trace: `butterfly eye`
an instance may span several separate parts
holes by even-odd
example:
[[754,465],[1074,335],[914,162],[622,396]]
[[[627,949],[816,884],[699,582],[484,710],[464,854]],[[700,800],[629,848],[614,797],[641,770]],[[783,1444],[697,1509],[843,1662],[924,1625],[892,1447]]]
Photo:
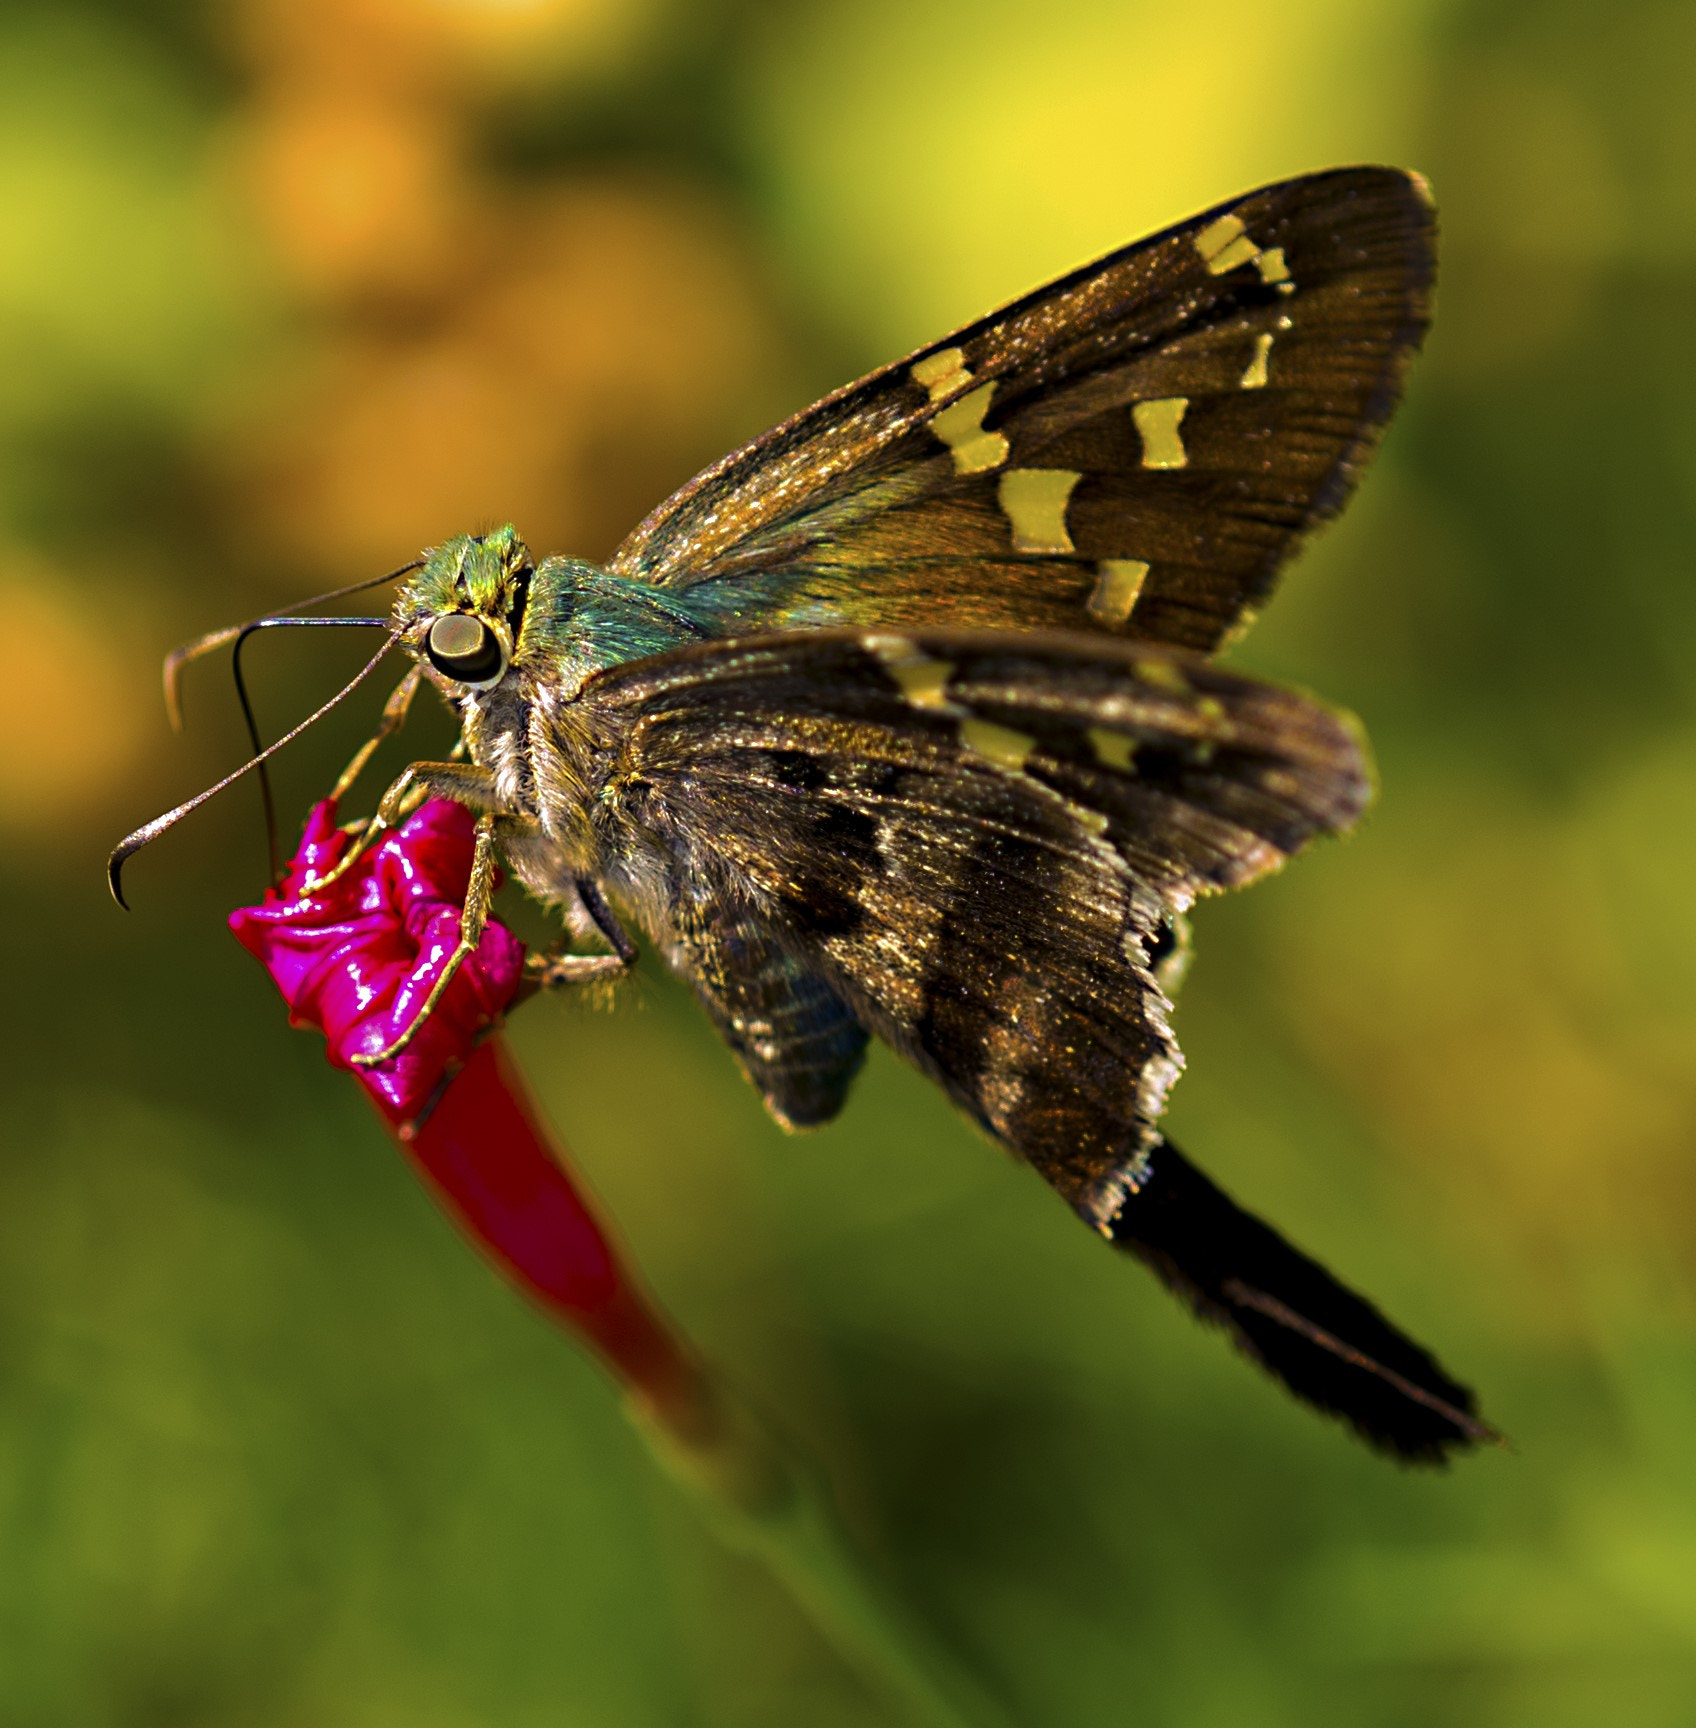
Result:
[[449,614],[438,618],[432,625],[427,638],[426,650],[433,665],[443,674],[460,682],[476,685],[490,684],[498,680],[505,668],[505,656],[499,639],[487,623],[466,614]]

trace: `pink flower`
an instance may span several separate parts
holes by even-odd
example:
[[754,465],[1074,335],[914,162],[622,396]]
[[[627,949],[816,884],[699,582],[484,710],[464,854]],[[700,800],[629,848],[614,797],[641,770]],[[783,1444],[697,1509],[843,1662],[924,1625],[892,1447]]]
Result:
[[511,1281],[592,1345],[667,1426],[690,1431],[699,1424],[705,1395],[698,1367],[649,1306],[584,1197],[571,1180],[495,1030],[522,981],[524,946],[493,919],[421,1030],[398,1056],[376,1067],[355,1066],[351,1057],[384,1049],[409,1026],[455,947],[473,848],[473,820],[463,806],[431,799],[329,886],[302,895],[301,884],[330,870],[351,843],[328,800],[315,806],[280,889],[229,917],[236,938],[265,965],[288,1003],[291,1024],[324,1032],[330,1062],[353,1072],[444,1209]]
[[935,1722],[999,1722],[1002,1714],[886,1597],[841,1534],[823,1479],[799,1465],[752,1410],[714,1381],[647,1302],[545,1131],[495,1029],[522,981],[523,946],[493,921],[424,1026],[399,1057],[373,1068],[353,1065],[352,1056],[384,1049],[409,1025],[455,947],[474,841],[471,816],[455,804],[432,800],[328,887],[302,894],[302,884],[334,866],[349,844],[328,801],[315,807],[281,888],[229,919],[237,938],[267,967],[288,1004],[292,1024],[324,1031],[332,1064],[352,1069],[439,1203],[505,1275],[594,1349],[630,1392],[630,1409],[660,1458],[711,1505],[717,1525],[740,1550],[761,1557],[807,1613],[899,1708]]
[[[229,922],[238,939],[268,968],[289,1006],[291,1023],[324,1031],[332,1064],[352,1069],[354,1055],[368,1055],[389,1046],[412,1021],[458,941],[460,910],[468,883],[474,821],[463,805],[433,798],[328,887],[301,896],[302,882],[330,871],[352,842],[336,825],[332,802],[316,804],[280,889],[267,894],[264,905],[233,912]],[[468,958],[418,1035],[397,1057],[375,1069],[354,1068],[390,1121],[402,1124],[421,1115],[444,1078],[466,1060],[478,1035],[498,1022],[521,982],[524,945],[503,926],[491,920],[475,955]]]

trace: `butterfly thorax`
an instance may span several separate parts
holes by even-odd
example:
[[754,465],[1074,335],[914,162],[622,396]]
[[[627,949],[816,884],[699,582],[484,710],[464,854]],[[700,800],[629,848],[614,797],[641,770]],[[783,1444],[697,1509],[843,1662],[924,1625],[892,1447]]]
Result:
[[539,693],[546,691],[557,705],[575,702],[588,678],[608,668],[649,657],[712,633],[682,598],[644,582],[616,576],[586,561],[551,556],[534,570],[523,627],[517,643],[513,670]]
[[457,710],[469,759],[493,774],[494,807],[505,818],[500,848],[524,886],[549,903],[566,898],[573,877],[618,878],[625,839],[612,832],[616,815],[607,794],[620,738],[584,690],[599,673],[701,638],[708,630],[674,597],[573,558],[549,558],[532,569],[516,535],[502,529],[500,536],[456,541],[436,550],[404,596],[410,632],[424,646],[438,617],[461,614],[488,625],[510,658],[498,677],[471,684],[443,674],[424,650],[424,670]]

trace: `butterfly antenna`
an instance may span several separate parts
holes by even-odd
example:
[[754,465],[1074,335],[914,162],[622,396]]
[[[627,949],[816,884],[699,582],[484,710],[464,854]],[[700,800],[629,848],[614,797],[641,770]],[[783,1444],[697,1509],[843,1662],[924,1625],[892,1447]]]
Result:
[[[183,727],[179,676],[184,666],[238,640],[252,627],[269,623],[272,618],[266,617],[222,628],[205,634],[175,648],[166,656],[163,667],[164,700],[172,730],[180,732]],[[421,567],[423,559],[416,559],[383,575],[339,588],[299,603],[300,609],[344,598],[394,581]]]
[[[370,675],[398,640],[391,632],[370,660],[340,691],[274,743],[256,753],[248,762],[199,794],[136,830],[114,848],[108,860],[108,882],[117,904],[129,910],[121,889],[121,871],[130,857],[176,823],[249,772],[261,767],[267,760],[329,713]],[[273,618],[254,621],[231,632],[228,639],[235,639],[251,630],[288,625],[389,627],[387,618],[287,619]]]
[[257,775],[261,794],[266,835],[269,881],[273,886],[281,879],[280,851],[274,794],[268,765],[261,760],[264,748],[241,665],[241,651],[248,637],[245,631],[236,638],[231,657],[231,671],[254,757],[258,762]]
[[275,885],[281,878],[280,852],[274,796],[268,769],[264,762],[265,750],[253,710],[241,663],[242,651],[249,637],[259,630],[280,627],[359,627],[386,626],[388,620],[359,617],[353,618],[325,617],[321,618],[272,617],[253,621],[235,628],[231,660],[232,674],[257,767],[265,820],[271,883]]

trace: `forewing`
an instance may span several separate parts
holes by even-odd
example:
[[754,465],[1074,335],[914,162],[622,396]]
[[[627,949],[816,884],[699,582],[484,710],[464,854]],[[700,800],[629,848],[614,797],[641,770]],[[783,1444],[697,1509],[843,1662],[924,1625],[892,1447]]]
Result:
[[847,622],[1104,629],[1209,650],[1263,598],[1303,530],[1338,510],[1398,398],[1404,373],[1425,328],[1434,262],[1434,219],[1422,181],[1398,170],[1353,167],[1261,188],[1089,265],[826,399],[707,470],[654,512],[615,554],[615,572],[683,588],[750,628]]
[[822,631],[704,644],[599,675],[581,698],[617,716],[601,807],[626,843],[676,861],[711,895],[752,907],[775,941],[828,981],[860,1021],[934,1077],[990,1131],[1036,1166],[1093,1222],[1106,1223],[1147,1144],[1180,1061],[1153,973],[1175,918],[1199,892],[1239,885],[1274,867],[1316,833],[1348,826],[1370,792],[1357,736],[1348,724],[1310,700],[1232,675],[1194,656],[1080,635]]

